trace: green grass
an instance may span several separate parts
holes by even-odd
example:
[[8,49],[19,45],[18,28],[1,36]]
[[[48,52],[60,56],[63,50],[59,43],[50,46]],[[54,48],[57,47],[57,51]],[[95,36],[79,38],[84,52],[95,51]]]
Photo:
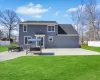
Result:
[[100,47],[93,47],[84,45],[80,46],[84,49],[90,50],[93,51],[100,52]]
[[21,57],[13,60],[2,62],[0,62],[0,80],[100,80],[100,56],[40,56],[34,57],[30,56],[32,57]]
[[17,44],[12,44],[8,46],[0,46],[0,52],[3,52],[8,50],[8,47],[13,46],[17,46]]

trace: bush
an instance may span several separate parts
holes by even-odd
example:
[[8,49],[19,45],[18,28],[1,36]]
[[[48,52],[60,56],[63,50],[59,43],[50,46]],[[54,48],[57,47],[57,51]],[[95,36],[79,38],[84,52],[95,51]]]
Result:
[[2,37],[1,41],[10,41],[10,43],[13,43],[15,41],[13,39],[3,38]]
[[13,43],[13,39],[10,39],[10,43]]
[[9,39],[7,38],[3,38],[0,40],[5,41],[9,41]]
[[87,46],[89,45],[84,43],[82,44],[80,45],[82,46]]

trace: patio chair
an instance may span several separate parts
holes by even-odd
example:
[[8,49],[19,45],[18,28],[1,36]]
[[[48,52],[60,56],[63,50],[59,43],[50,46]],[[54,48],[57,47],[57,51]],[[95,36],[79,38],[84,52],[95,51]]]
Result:
[[23,51],[23,48],[21,47],[11,46],[13,47],[8,47],[8,52],[11,51],[12,52],[13,51],[17,51],[18,52]]

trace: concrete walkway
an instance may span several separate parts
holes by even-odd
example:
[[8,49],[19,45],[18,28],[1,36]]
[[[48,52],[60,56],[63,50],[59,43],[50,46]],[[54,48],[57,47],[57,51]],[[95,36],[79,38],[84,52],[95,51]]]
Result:
[[4,61],[16,58],[21,56],[25,56],[26,54],[25,55],[26,52],[25,51],[19,52],[7,52],[9,51],[0,53],[0,61]]
[[[61,56],[64,56],[73,55],[71,56],[76,55],[100,55],[100,53],[96,52],[83,49],[79,48],[68,48],[62,49],[58,48],[60,49],[44,49],[42,50],[42,54],[43,56],[46,55]],[[4,61],[16,58],[22,56],[26,56],[26,51],[21,51],[23,52],[4,52],[0,53],[0,61]],[[28,56],[35,56],[33,54],[29,53]]]
[[100,55],[100,53],[98,52],[96,52],[92,51],[79,48],[67,48],[63,49],[43,49],[42,51],[43,53],[47,53],[51,54],[49,53],[60,56],[66,55],[64,56],[69,55]]

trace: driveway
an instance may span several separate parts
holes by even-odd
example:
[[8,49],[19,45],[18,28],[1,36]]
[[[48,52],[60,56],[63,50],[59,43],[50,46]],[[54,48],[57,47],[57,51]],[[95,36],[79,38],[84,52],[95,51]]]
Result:
[[[100,55],[100,53],[96,52],[83,49],[79,48],[70,48],[60,49],[62,48],[56,49],[57,48],[53,49],[42,49],[42,55],[48,55],[61,56],[75,55]],[[0,61],[4,61],[16,58],[22,56],[26,56],[26,52],[24,51],[20,52],[4,52],[0,53]],[[28,54],[28,56],[31,56],[32,54]],[[35,55],[33,55],[33,56],[34,56]]]

